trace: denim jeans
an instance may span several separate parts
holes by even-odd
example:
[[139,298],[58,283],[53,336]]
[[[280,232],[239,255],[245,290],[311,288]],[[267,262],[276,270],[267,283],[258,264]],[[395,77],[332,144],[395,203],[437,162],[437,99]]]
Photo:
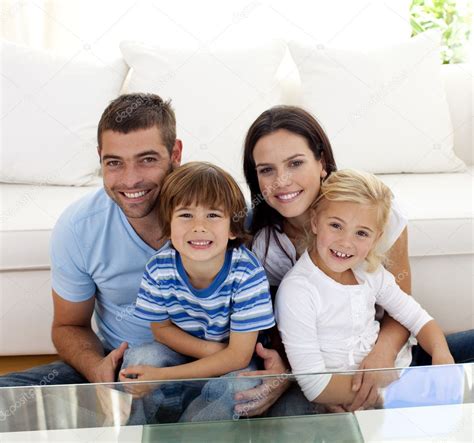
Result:
[[[128,424],[139,424],[159,422],[188,421],[202,421],[238,418],[234,413],[235,402],[234,397],[235,392],[252,388],[259,384],[259,380],[251,379],[228,379],[235,376],[241,371],[235,371],[218,378],[207,381],[189,381],[164,383],[141,399],[135,399],[132,405],[132,414]],[[126,350],[122,368],[138,365],[148,365],[158,367],[164,367],[175,366],[193,361],[193,359],[177,353],[166,346],[155,341]],[[248,367],[241,370],[257,370],[255,357]]]

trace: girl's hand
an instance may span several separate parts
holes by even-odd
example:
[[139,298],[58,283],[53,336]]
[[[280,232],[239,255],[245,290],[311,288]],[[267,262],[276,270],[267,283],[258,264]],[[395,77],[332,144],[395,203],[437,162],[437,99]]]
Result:
[[455,362],[453,357],[447,349],[443,351],[434,351],[432,357],[432,365],[441,365],[454,364]]
[[[354,375],[353,379],[352,390],[357,393],[352,404],[348,408],[351,412],[360,409],[366,409],[374,407],[378,404],[379,398],[379,388],[386,386],[398,377],[397,371],[371,371],[367,372],[359,372]],[[384,368],[394,368],[394,360],[384,353],[380,353],[372,350],[360,364],[359,369],[364,370]]]
[[253,416],[260,415],[269,409],[287,389],[290,383],[285,374],[288,370],[278,352],[272,349],[264,348],[261,343],[257,343],[256,352],[264,361],[265,370],[243,372],[238,375],[243,376],[251,376],[272,375],[283,374],[282,377],[264,379],[262,383],[255,388],[240,392],[235,395],[235,401],[245,401],[245,403],[237,404],[234,409],[236,414],[244,416]]

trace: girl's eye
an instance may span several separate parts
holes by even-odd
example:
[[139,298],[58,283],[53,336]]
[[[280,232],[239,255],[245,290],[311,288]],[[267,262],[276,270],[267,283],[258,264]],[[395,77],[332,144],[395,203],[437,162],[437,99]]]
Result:
[[341,227],[342,226],[338,223],[332,222],[334,223],[330,223],[330,226],[336,229],[340,229]]
[[263,175],[267,174],[271,172],[272,168],[268,167],[265,167],[260,169],[259,168],[258,173]]
[[183,218],[191,218],[192,216],[192,214],[188,213],[182,213],[178,215],[178,217]]
[[292,161],[290,165],[293,167],[297,167],[303,164],[304,162],[301,160],[296,160]]
[[210,218],[220,218],[221,216],[219,214],[215,213],[209,213],[208,216]]
[[363,237],[369,237],[369,236],[368,232],[364,231],[358,231],[357,234],[358,236]]

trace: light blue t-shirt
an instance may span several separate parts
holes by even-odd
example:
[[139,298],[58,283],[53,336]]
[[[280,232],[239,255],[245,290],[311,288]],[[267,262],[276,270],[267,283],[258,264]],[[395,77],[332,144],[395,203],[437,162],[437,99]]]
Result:
[[208,288],[198,289],[193,287],[185,270],[179,253],[168,243],[155,254],[146,265],[136,303],[135,316],[151,322],[161,322],[169,320],[181,329],[200,339],[223,342],[228,340],[230,332],[240,332],[261,331],[269,329],[275,325],[269,285],[264,270],[255,255],[244,246],[227,250],[223,266]]
[[95,315],[100,337],[111,347],[115,348],[123,341],[128,342],[131,346],[153,341],[149,322],[134,316],[134,306],[145,266],[148,261],[157,251],[148,245],[138,236],[117,204],[110,199],[103,189],[90,193],[67,208],[57,222],[53,230],[50,244],[52,287],[65,300],[76,302],[86,301],[96,294]]

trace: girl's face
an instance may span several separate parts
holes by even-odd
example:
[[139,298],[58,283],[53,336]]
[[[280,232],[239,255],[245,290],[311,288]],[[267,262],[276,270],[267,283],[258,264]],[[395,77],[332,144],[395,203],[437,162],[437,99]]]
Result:
[[299,217],[307,212],[311,204],[318,194],[320,189],[320,179],[326,176],[326,172],[321,161],[316,159],[305,138],[283,129],[277,131],[263,137],[256,144],[253,153],[260,190],[268,205],[275,209],[285,218]]
[[316,235],[312,252],[312,256],[318,266],[327,274],[343,272],[356,266],[364,261],[381,234],[377,224],[378,209],[374,206],[349,202],[336,202],[323,199],[319,204],[318,209],[312,213],[311,224],[312,232]]

